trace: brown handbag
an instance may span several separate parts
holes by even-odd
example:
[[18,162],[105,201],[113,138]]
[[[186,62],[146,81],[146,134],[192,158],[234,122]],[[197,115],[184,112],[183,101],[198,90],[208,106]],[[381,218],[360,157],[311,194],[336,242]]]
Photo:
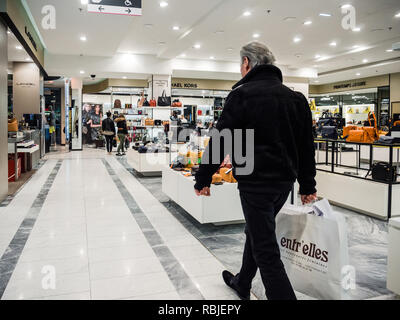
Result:
[[18,122],[16,118],[12,118],[14,119],[9,119],[8,122],[8,132],[18,132]]
[[154,126],[154,120],[152,119],[147,118],[149,119],[145,119],[145,126]]
[[156,100],[152,99],[151,101],[150,99],[150,106],[152,107],[156,107],[157,105],[157,104]]

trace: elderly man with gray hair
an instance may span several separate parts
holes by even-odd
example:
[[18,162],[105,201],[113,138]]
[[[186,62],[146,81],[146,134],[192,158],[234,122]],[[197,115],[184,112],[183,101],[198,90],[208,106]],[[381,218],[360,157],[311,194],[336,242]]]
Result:
[[[316,173],[311,111],[306,98],[300,93],[294,91],[283,85],[283,77],[279,68],[274,65],[275,59],[271,51],[262,43],[252,42],[241,49],[241,73],[243,77],[233,88],[227,99],[221,116],[215,130],[219,131],[230,130],[232,134],[232,147],[227,150],[225,144],[212,137],[204,155],[202,163],[196,177],[195,191],[198,196],[210,196],[210,186],[213,174],[217,171],[226,155],[230,152],[239,191],[246,224],[245,230],[246,238],[241,271],[235,276],[227,271],[223,271],[223,278],[226,284],[236,292],[241,299],[249,300],[252,281],[259,268],[268,300],[294,300],[296,297],[281,260],[279,247],[275,232],[275,218],[285,203],[296,180],[299,181],[302,204],[313,202],[316,198],[316,186],[315,177]],[[242,146],[247,142],[243,137],[250,129],[254,134],[254,158],[248,160],[254,163],[253,172],[245,174],[239,169],[243,167],[242,154],[236,155],[235,149],[248,150]],[[218,161],[209,163],[208,159],[213,159],[213,150],[219,150]],[[242,134],[240,141],[235,141],[237,135],[232,133],[239,129]],[[239,143],[243,148],[237,148]]]

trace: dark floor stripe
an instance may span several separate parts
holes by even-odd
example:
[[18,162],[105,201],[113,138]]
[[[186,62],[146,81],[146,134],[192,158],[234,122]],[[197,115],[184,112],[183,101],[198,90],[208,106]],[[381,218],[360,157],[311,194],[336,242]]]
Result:
[[32,230],[49,192],[57,175],[62,164],[62,160],[59,160],[46,180],[23,221],[0,260],[0,299],[2,297],[23,250]]
[[149,244],[158,258],[172,283],[182,299],[187,300],[205,300],[201,293],[187,274],[179,262],[174,256],[159,234],[146,216],[130,193],[107,161],[104,158],[102,161],[121,194],[132,215],[141,229]]

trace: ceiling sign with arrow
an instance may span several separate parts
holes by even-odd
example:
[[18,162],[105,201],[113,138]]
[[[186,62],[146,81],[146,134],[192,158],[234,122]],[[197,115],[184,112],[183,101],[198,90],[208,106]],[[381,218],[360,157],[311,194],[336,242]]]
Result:
[[142,16],[142,0],[88,0],[88,12],[96,13],[111,14],[123,15],[136,16]]

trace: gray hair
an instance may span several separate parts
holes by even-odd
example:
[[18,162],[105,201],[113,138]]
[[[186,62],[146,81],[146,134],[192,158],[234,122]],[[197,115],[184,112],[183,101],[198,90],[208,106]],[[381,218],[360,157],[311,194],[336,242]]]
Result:
[[260,42],[253,41],[241,48],[240,54],[242,64],[246,56],[249,60],[250,67],[253,68],[258,65],[262,65],[273,64],[276,60],[273,54],[266,45]]

